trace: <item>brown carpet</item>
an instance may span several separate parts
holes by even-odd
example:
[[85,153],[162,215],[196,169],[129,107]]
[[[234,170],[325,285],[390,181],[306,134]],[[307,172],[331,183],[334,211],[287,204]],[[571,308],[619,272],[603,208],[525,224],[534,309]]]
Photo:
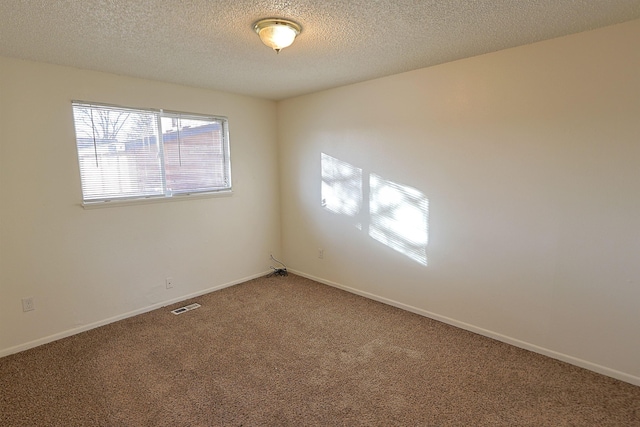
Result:
[[[144,314],[0,359],[0,426],[473,426],[640,426],[640,387],[616,380],[296,276],[283,277],[260,278],[170,307]],[[203,307],[175,317],[168,310],[197,301]]]

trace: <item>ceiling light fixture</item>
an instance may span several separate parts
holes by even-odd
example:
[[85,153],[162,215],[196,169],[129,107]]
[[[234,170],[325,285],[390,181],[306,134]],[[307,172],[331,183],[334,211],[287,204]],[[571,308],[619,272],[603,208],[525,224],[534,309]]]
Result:
[[267,46],[272,48],[278,53],[282,49],[291,45],[297,36],[301,31],[301,25],[289,20],[274,18],[270,18],[268,19],[263,19],[255,23],[253,27],[255,31],[259,36],[262,42]]

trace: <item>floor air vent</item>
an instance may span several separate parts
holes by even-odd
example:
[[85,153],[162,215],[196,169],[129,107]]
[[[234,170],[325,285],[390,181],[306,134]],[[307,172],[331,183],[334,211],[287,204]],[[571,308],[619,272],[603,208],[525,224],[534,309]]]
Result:
[[178,315],[188,311],[193,310],[197,308],[201,307],[201,305],[196,303],[195,303],[182,307],[176,309],[171,311],[172,314]]

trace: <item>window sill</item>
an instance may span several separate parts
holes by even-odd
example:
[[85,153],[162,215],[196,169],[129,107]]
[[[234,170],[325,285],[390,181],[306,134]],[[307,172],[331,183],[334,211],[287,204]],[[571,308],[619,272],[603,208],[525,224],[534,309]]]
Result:
[[231,197],[233,193],[232,189],[227,191],[209,192],[204,193],[182,194],[169,197],[165,197],[161,196],[153,197],[129,199],[117,199],[106,201],[84,202],[80,204],[85,209],[95,209],[115,207],[135,205],[139,205],[181,201],[214,198],[223,197]]

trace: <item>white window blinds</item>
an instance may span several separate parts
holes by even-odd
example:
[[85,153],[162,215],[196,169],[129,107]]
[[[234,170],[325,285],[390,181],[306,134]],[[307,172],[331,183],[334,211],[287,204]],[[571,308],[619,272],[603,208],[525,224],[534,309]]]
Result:
[[132,109],[77,102],[73,102],[73,109],[84,203],[89,203],[114,200],[156,197],[170,197],[174,195],[231,190],[230,164],[227,123],[225,118],[182,113]]

